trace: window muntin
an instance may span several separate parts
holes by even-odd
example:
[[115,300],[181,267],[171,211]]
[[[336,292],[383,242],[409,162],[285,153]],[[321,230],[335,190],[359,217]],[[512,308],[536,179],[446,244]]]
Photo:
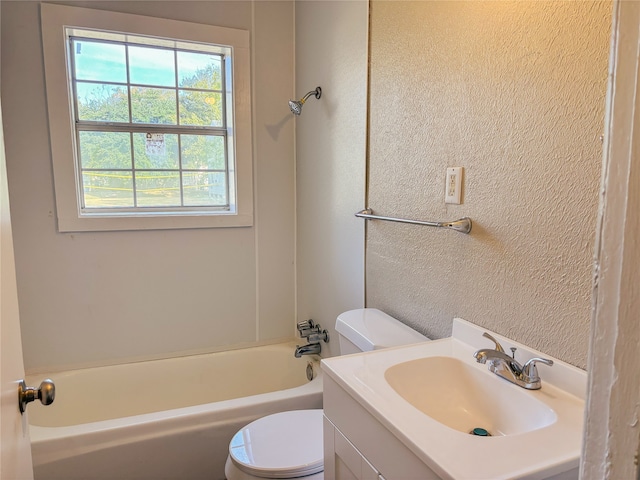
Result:
[[74,110],[81,211],[114,212],[204,210],[229,210],[230,202],[227,122],[232,119],[224,94],[226,75],[224,53],[197,50],[198,45],[182,44],[181,48],[136,43],[129,35],[128,41],[92,38],[89,33],[74,28],[69,37],[69,64]]

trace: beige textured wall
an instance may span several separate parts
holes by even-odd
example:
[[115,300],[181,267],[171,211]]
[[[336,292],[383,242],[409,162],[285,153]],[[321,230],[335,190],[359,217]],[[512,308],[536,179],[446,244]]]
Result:
[[[451,318],[459,316],[578,366],[585,367],[588,347],[592,263],[600,170],[611,17],[611,2],[506,1],[496,2],[388,2],[373,0],[371,22],[371,72],[369,204],[377,213],[423,219],[452,219],[468,215],[474,222],[472,235],[388,222],[370,222],[367,234],[367,305],[383,309],[436,339],[450,334]],[[462,205],[444,205],[444,183],[446,166],[463,166],[465,173]]]

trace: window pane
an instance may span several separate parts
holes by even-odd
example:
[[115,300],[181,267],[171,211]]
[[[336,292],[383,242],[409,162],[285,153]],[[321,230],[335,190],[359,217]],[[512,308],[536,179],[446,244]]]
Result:
[[179,169],[178,141],[176,134],[134,133],[134,157],[136,169]]
[[75,63],[75,77],[79,80],[92,80],[106,82],[112,82],[127,83],[125,46],[120,44],[103,43],[99,42],[74,39],[72,42],[73,56]]
[[131,169],[132,165],[131,157],[130,134],[126,132],[104,132],[82,131],[79,135],[80,164],[83,169]]
[[221,93],[180,90],[179,94],[180,106],[180,125],[186,125],[209,126],[223,126],[222,117],[223,119],[222,108],[222,95]]
[[78,116],[79,120],[83,120],[109,122],[129,122],[128,96],[126,87],[117,85],[76,82],[76,89],[78,109]]
[[187,52],[177,52],[179,86],[191,88],[203,89],[222,90],[221,73],[221,57],[216,55]]
[[130,83],[134,84],[138,84],[175,87],[175,64],[174,51],[162,49],[136,46],[129,46],[129,59]]
[[219,172],[185,172],[183,175],[183,193],[185,206],[228,206],[226,182],[226,174]]
[[224,137],[220,136],[204,135],[181,135],[182,168],[192,170],[225,170],[225,163]]
[[132,123],[167,124],[175,125],[177,116],[176,111],[176,105],[175,90],[168,89],[137,87],[131,87],[132,115]]
[[180,174],[176,171],[166,172],[136,172],[136,178],[135,182],[136,186],[137,204],[141,207],[181,206],[180,189]]
[[131,172],[111,171],[103,171],[99,172],[82,172],[84,199],[84,206],[87,208],[101,208],[130,207],[134,207],[133,194],[133,180]]

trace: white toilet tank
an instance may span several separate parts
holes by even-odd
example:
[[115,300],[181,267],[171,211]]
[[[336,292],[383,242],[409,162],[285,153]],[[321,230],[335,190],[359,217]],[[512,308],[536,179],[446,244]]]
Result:
[[391,316],[377,309],[371,308],[364,308],[347,311],[338,316],[336,322],[336,330],[338,334],[341,355],[375,350],[390,347],[422,342],[429,339]]

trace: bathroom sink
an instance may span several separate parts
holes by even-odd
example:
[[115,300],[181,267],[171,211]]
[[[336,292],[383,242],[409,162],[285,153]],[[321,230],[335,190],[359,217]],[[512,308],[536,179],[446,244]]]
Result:
[[[326,359],[322,363],[326,381],[347,392],[381,427],[386,429],[441,479],[530,479],[543,479],[562,475],[566,478],[577,478],[582,441],[584,402],[586,387],[586,372],[556,359],[553,366],[540,365],[541,389],[528,390],[506,380],[489,371],[487,364],[478,363],[474,355],[475,350],[493,348],[493,343],[482,335],[486,330],[459,319],[454,319],[452,337],[412,345]],[[543,353],[494,333],[506,351],[516,347],[515,357],[520,364],[537,357],[549,357]],[[470,433],[474,429],[485,429],[491,436],[484,436]],[[343,421],[348,423],[352,415],[344,413]],[[372,449],[385,450],[373,441]],[[354,432],[364,427],[353,425]]]
[[487,376],[491,374],[480,370],[453,357],[436,356],[422,358],[393,365],[385,371],[384,376],[389,385],[405,400],[418,410],[439,422],[451,428],[464,433],[469,433],[477,429],[476,433],[488,432],[492,436],[518,434],[542,428],[556,421],[556,415],[553,410],[518,387]]

